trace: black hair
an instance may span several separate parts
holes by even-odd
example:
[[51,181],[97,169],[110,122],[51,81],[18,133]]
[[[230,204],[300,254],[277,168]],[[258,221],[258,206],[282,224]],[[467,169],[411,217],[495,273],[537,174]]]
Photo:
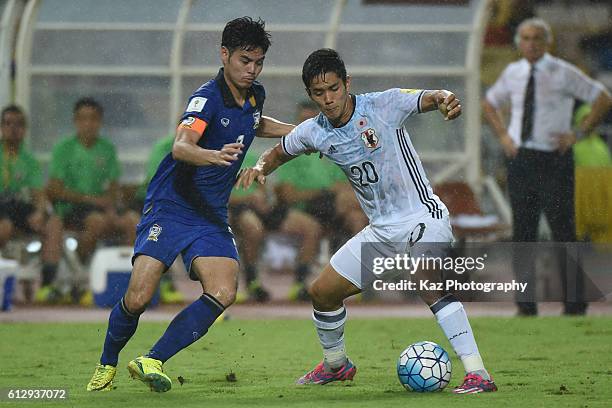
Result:
[[19,106],[12,104],[3,108],[0,115],[0,122],[4,124],[5,116],[6,114],[11,113],[19,114],[23,116],[23,117],[25,121],[25,113]]
[[85,107],[94,109],[98,112],[100,116],[103,116],[103,109],[99,102],[98,102],[94,99],[90,97],[83,97],[76,102],[74,106],[73,113],[75,114],[81,109]]
[[316,77],[323,76],[327,73],[334,73],[346,84],[347,77],[346,68],[344,62],[336,50],[328,48],[324,48],[315,51],[310,54],[304,63],[302,71],[302,80],[308,92],[312,82]]
[[260,18],[255,22],[251,17],[245,16],[233,20],[227,23],[223,31],[221,46],[225,47],[229,50],[230,54],[238,48],[248,51],[251,51],[260,47],[265,55],[271,43],[271,34],[265,30],[265,22]]

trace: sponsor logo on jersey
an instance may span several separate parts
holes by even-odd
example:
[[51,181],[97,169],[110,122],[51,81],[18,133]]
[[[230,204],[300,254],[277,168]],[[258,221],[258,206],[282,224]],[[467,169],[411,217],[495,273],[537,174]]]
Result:
[[227,127],[229,125],[230,121],[228,118],[222,118],[221,120],[221,124],[225,127]]
[[207,101],[207,98],[201,97],[195,97],[193,98],[192,98],[187,107],[186,112],[202,112],[203,109]]
[[332,144],[328,149],[327,154],[329,155],[333,154],[337,152],[337,148]]
[[367,148],[373,149],[377,147],[378,145],[379,139],[377,135],[376,136],[376,132],[373,128],[369,128],[362,132],[361,133],[361,138],[365,144]]
[[157,224],[155,224],[150,228],[149,233],[147,240],[157,242],[158,238],[162,231],[162,227]]
[[254,122],[253,129],[257,129],[259,127],[261,116],[261,112],[259,111],[257,111],[253,113],[253,118]]

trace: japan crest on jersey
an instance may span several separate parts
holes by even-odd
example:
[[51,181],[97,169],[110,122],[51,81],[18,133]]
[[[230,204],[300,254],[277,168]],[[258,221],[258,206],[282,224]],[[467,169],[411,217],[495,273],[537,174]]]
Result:
[[368,129],[362,132],[361,133],[361,138],[365,144],[368,148],[373,149],[377,147],[378,145],[379,139],[377,135],[376,136],[376,131],[372,128],[368,128]]

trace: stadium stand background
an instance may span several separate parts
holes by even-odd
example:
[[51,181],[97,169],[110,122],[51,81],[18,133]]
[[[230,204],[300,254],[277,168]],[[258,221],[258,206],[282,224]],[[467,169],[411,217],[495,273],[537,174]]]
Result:
[[[495,6],[545,18],[552,24],[557,45],[553,52],[583,68],[612,89],[610,22],[612,6],[606,1],[573,1],[470,0],[449,2],[421,1],[293,0],[289,8],[277,0],[235,0],[222,2],[211,0],[81,0],[77,2],[62,0],[0,0],[0,105],[15,102],[24,107],[30,119],[28,144],[44,163],[48,163],[52,144],[72,130],[71,110],[75,100],[87,94],[99,100],[106,110],[103,132],[118,146],[124,184],[139,184],[144,177],[145,163],[152,144],[173,130],[187,96],[203,82],[213,77],[219,67],[218,46],[221,30],[226,20],[243,15],[264,18],[274,38],[261,79],[268,91],[265,113],[289,121],[304,94],[300,74],[303,57],[314,49],[326,46],[339,48],[355,80],[352,91],[380,90],[395,86],[452,89],[464,100],[465,114],[452,127],[428,115],[416,119],[412,135],[433,183],[452,180],[466,182],[475,192],[486,212],[496,212],[503,221],[508,221],[510,212],[496,173],[500,165],[500,149],[481,124],[480,99],[487,77],[495,77],[483,56],[491,45],[483,42]],[[505,57],[513,60],[517,56],[511,43],[501,44]],[[601,131],[611,141],[612,120]],[[253,148],[261,151],[268,145],[258,142]],[[503,22],[512,34],[513,20]],[[599,40],[603,46],[590,45]]]

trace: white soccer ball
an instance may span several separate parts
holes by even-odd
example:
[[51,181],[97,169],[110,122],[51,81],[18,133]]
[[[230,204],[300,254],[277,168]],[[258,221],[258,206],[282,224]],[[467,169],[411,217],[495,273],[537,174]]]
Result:
[[421,341],[411,345],[401,353],[397,365],[397,370],[399,381],[407,390],[421,392],[439,391],[446,387],[450,381],[451,377],[451,362],[447,352],[440,346],[435,343],[427,341]]

